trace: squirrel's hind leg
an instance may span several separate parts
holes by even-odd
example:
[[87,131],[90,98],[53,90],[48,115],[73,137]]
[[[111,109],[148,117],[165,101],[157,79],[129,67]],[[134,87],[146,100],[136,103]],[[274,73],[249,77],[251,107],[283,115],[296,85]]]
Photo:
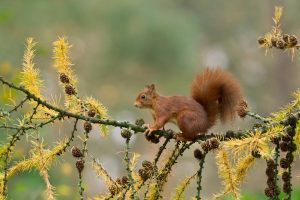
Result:
[[203,133],[206,132],[207,128],[207,117],[205,113],[202,113],[204,114],[198,112],[187,110],[179,113],[177,117],[177,124],[182,133],[177,136],[178,140],[185,141],[190,141],[195,139],[199,133]]

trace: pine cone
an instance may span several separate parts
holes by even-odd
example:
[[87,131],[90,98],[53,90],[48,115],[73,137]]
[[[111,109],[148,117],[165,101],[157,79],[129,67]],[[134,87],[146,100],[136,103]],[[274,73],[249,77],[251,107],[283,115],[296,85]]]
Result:
[[111,194],[111,195],[115,195],[118,191],[118,187],[116,185],[112,184],[108,189]]
[[280,49],[284,49],[286,45],[286,44],[283,40],[279,39],[278,41],[277,39],[276,46],[276,47]]
[[267,162],[267,167],[270,168],[274,169],[275,165],[275,163],[273,159],[269,159]]
[[266,167],[268,168],[266,168],[266,173],[267,177],[274,177],[275,173],[273,168]]
[[211,140],[210,138],[210,150],[215,149],[217,149],[219,146],[219,142],[216,138],[212,138]]
[[274,188],[275,186],[275,182],[274,177],[269,177],[267,180],[267,184],[269,187],[270,188]]
[[274,144],[279,144],[280,140],[280,137],[278,136],[275,136],[271,137],[271,142]]
[[116,179],[116,183],[120,185],[122,185],[122,181],[119,177]]
[[201,150],[199,149],[195,149],[194,152],[194,157],[199,160],[203,159],[204,156]]
[[288,151],[289,147],[288,143],[284,142],[282,142],[281,141],[280,146],[281,151],[286,152]]
[[264,37],[259,37],[258,40],[257,40],[260,45],[262,45],[268,42],[267,41]]
[[283,135],[282,137],[282,141],[286,142],[290,142],[292,138],[288,135]]
[[276,44],[277,46],[277,38],[276,37],[272,37],[271,40],[272,46],[277,47]]
[[123,176],[122,179],[122,184],[125,185],[129,183],[129,180],[127,176]]
[[75,89],[70,85],[66,85],[65,88],[65,93],[69,95],[75,95],[76,93]]
[[92,124],[90,122],[86,121],[84,123],[84,129],[88,134],[92,129]]
[[146,160],[142,162],[142,167],[146,169],[152,170],[153,166],[151,162]]
[[290,180],[290,176],[288,172],[283,172],[282,175],[282,180],[285,182],[289,182]]
[[144,125],[145,123],[146,122],[142,119],[138,119],[135,121],[135,125],[140,126]]
[[78,158],[83,156],[82,152],[81,151],[78,147],[73,146],[71,149],[71,150],[73,157],[77,157]]
[[273,196],[275,192],[274,193],[274,189],[270,188],[266,188],[265,191],[265,195],[268,197],[272,197]]
[[289,164],[288,160],[285,158],[281,158],[280,163],[280,167],[284,169],[288,168]]
[[90,109],[87,114],[88,114],[89,117],[94,117],[96,113],[96,110],[94,109]]
[[203,150],[203,151],[208,152],[210,149],[210,144],[208,140],[204,142],[201,144],[201,146]]
[[76,163],[76,167],[79,173],[81,173],[83,171],[84,167],[84,165],[85,161],[81,159],[79,160],[77,160]]
[[122,129],[121,134],[121,136],[125,139],[131,139],[129,138],[133,135],[132,134],[129,130],[125,129]]
[[149,176],[148,172],[144,169],[143,168],[138,170],[139,176],[143,179],[141,180],[146,181],[149,177]]
[[297,37],[294,35],[290,35],[288,38],[288,43],[290,46],[294,46],[297,45]]
[[69,83],[69,79],[67,75],[63,73],[60,73],[60,77],[59,77],[61,82],[64,83]]
[[289,35],[287,34],[283,34],[282,38],[284,41],[284,42],[288,43],[288,41]]
[[243,100],[238,104],[237,109],[237,114],[242,118],[244,118],[246,116],[247,112],[247,110],[248,106],[246,101]]

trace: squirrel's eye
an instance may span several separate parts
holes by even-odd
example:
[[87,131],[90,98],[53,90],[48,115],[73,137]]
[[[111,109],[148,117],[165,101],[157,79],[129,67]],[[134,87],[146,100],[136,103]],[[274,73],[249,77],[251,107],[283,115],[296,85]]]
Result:
[[143,95],[142,94],[141,99],[145,99],[146,97],[147,96]]

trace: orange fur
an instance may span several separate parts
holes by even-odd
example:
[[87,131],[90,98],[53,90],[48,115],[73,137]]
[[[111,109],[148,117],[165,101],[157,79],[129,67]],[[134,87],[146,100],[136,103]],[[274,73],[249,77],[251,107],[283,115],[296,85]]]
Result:
[[160,95],[156,92],[154,84],[145,87],[143,91],[138,94],[135,101],[135,106],[142,108],[147,108],[153,110],[154,123],[150,124],[149,129],[145,132],[150,133],[163,127],[168,122],[175,121],[182,132],[178,138],[181,140],[192,140],[199,134],[203,134],[214,125],[218,114],[219,114],[222,122],[233,120],[238,105],[243,99],[242,92],[239,83],[231,74],[220,69],[206,69],[203,73],[196,76],[191,86],[191,97],[181,96],[164,96]]

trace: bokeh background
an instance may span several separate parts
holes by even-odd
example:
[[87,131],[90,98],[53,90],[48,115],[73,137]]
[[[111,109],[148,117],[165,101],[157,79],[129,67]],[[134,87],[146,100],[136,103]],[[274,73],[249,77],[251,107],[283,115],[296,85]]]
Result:
[[[66,36],[72,45],[71,58],[79,80],[79,96],[91,95],[100,100],[109,110],[110,116],[116,119],[134,122],[137,118],[144,118],[147,123],[152,120],[149,112],[133,108],[134,97],[145,84],[155,83],[160,93],[170,95],[174,94],[189,95],[189,85],[195,74],[202,71],[207,66],[219,66],[235,74],[241,82],[251,109],[265,116],[287,103],[293,98],[289,95],[299,87],[300,78],[300,56],[298,50],[292,63],[290,53],[272,49],[266,57],[264,49],[259,48],[257,42],[258,37],[271,30],[274,5],[280,5],[284,7],[282,22],[282,27],[285,32],[300,36],[299,17],[300,0],[277,1],[273,0],[232,1],[216,0],[212,1],[206,0],[153,0],[149,1],[139,0],[106,1],[102,0],[54,0],[48,1],[38,0],[0,0],[0,75],[17,83],[21,67],[25,38],[32,36],[38,42],[35,61],[44,80],[44,94],[50,98],[54,96],[63,100],[63,96],[58,84],[57,75],[52,65],[52,42],[59,36]],[[101,138],[96,130],[91,133],[91,138],[88,144],[90,153],[99,159],[114,177],[125,175],[122,151],[125,143],[119,134],[120,130],[112,127],[108,138]],[[77,188],[77,173],[74,166],[75,160],[68,153],[50,168],[50,180],[56,188],[57,199],[78,199]],[[9,199],[41,199],[41,194],[45,187],[42,179],[35,170],[18,174],[9,181]],[[242,187],[243,199],[267,199],[262,195],[266,184],[265,167],[264,162],[259,161],[249,173]],[[197,170],[198,163],[193,157],[193,149],[186,152],[175,167],[165,191],[165,199],[169,199],[176,185],[185,177]],[[213,153],[210,153],[209,158],[205,165],[203,183],[204,199],[209,199],[221,189]],[[105,191],[103,181],[95,177],[95,173],[88,167],[84,170],[85,196],[90,197]],[[131,150],[141,154],[140,165],[142,160],[153,158],[158,146],[145,141],[141,134],[134,137]],[[50,147],[58,139],[70,134],[72,123],[64,123],[45,129],[41,133]],[[255,121],[250,119],[245,119],[226,126],[216,126],[211,130],[218,132],[233,129],[249,128]],[[27,156],[30,148],[30,140],[25,140],[17,146],[16,157],[20,159]],[[300,178],[299,163],[295,162],[293,184],[300,186]],[[187,191],[187,196],[195,195],[196,187],[193,183]],[[0,106],[9,103],[6,95],[0,95]],[[6,133],[0,135],[1,142],[6,142]],[[300,193],[296,190],[293,199],[300,199]],[[168,146],[169,152],[174,143]],[[80,144],[78,139],[74,142]]]

